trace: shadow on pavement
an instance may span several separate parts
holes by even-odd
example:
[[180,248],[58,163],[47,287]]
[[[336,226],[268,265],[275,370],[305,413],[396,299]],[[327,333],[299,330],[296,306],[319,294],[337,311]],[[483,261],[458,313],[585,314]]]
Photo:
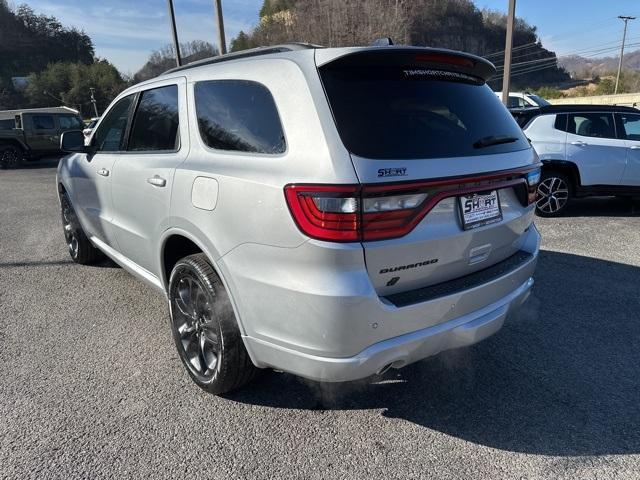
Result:
[[611,217],[635,217],[640,216],[640,199],[636,198],[604,197],[587,197],[589,198],[574,199],[567,205],[566,210],[561,216],[564,217],[600,217],[604,216]]
[[234,401],[271,407],[314,410],[321,414],[324,410],[381,409],[384,416],[398,418],[475,443],[503,450],[559,456],[640,453],[640,299],[638,292],[640,268],[591,258],[543,250],[540,257],[533,296],[499,333],[474,347],[449,352],[400,370],[392,370],[382,377],[350,384],[323,384],[302,380],[290,375],[268,372],[253,384],[227,398]]

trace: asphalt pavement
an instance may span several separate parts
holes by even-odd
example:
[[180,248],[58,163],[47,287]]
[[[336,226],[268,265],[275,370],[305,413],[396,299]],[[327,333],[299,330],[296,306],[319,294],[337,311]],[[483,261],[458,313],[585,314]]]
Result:
[[220,479],[237,478],[374,479],[378,478],[597,479],[640,478],[640,202],[601,198],[577,201],[564,218],[536,220],[544,239],[532,299],[498,334],[471,348],[452,351],[374,379],[347,385],[324,386],[281,373],[267,372],[245,389],[222,398],[204,393],[191,382],[180,363],[169,334],[167,305],[161,296],[109,262],[89,268],[71,263],[63,239],[55,190],[55,162],[45,162],[29,168],[0,172],[0,478],[199,478]]

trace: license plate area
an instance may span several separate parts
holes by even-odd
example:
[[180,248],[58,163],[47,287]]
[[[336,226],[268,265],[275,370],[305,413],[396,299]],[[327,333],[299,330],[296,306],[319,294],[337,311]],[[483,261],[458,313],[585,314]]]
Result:
[[474,193],[469,195],[459,196],[458,200],[460,208],[463,229],[467,230],[502,221],[502,215],[499,198],[497,190],[491,191]]

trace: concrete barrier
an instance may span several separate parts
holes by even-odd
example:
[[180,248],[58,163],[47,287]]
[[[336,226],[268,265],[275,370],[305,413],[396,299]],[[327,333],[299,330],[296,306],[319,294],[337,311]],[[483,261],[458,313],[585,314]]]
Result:
[[582,104],[605,105],[618,105],[640,107],[640,93],[625,93],[623,94],[576,97],[553,99],[547,100],[552,104]]

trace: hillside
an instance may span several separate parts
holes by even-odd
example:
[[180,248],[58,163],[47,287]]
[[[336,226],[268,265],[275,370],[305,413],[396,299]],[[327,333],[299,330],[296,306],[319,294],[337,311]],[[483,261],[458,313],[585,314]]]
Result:
[[[560,57],[558,60],[560,65],[569,72],[576,78],[592,78],[603,75],[610,72],[614,72],[618,69],[619,56],[611,57],[591,58],[587,58],[575,55]],[[623,64],[624,68],[632,70],[640,71],[640,49],[624,54],[624,60]]]
[[[415,45],[446,48],[465,51],[487,57],[497,65],[498,72],[491,86],[500,89],[502,64],[506,29],[506,16],[500,12],[478,9],[471,0],[265,0],[260,13],[260,23],[249,33],[241,32],[232,42],[232,51],[290,41],[301,41],[332,47],[336,46],[367,45],[376,38],[391,37],[396,44]],[[555,53],[544,48],[537,35],[536,27],[518,18],[515,25],[512,82],[514,88],[533,87],[560,84],[571,79],[563,69],[557,67]]]

